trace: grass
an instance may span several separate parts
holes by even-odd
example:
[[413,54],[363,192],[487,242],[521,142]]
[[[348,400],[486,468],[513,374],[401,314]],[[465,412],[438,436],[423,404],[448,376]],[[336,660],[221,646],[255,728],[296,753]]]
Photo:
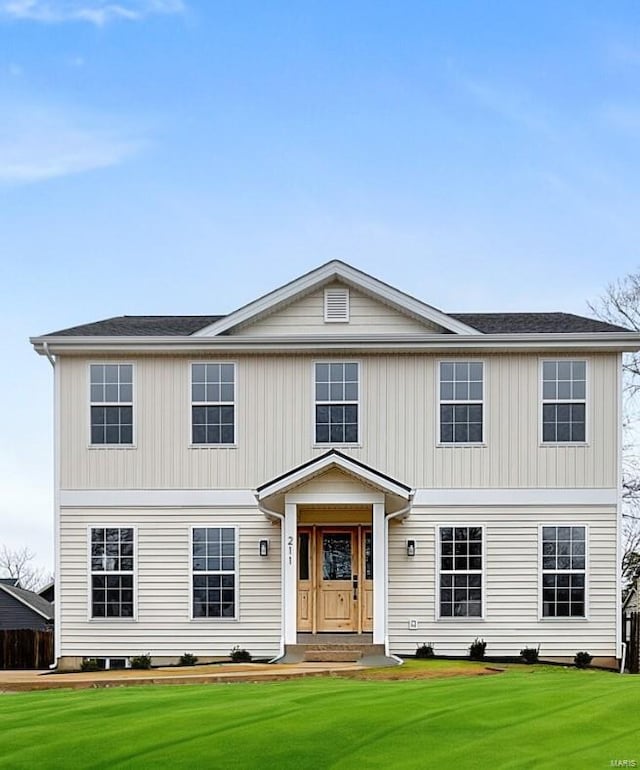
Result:
[[[509,666],[505,672],[490,676],[454,676],[446,678],[411,678],[432,674],[447,661],[410,662],[405,670],[405,680],[391,681],[341,677],[306,679],[262,684],[147,686],[90,690],[23,693],[0,696],[0,768],[65,768],[172,768],[279,768],[445,768],[583,769],[609,767],[611,760],[640,760],[639,678],[592,670]],[[455,664],[458,675],[469,664]]]

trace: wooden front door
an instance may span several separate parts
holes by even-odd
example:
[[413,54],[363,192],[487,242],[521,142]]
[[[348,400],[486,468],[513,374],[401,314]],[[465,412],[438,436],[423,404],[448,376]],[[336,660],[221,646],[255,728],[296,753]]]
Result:
[[322,528],[318,533],[317,545],[318,549],[317,570],[317,631],[358,631],[359,588],[358,561],[358,528]]
[[316,526],[298,528],[297,628],[299,632],[370,632],[373,628],[373,561],[372,534],[370,526]]

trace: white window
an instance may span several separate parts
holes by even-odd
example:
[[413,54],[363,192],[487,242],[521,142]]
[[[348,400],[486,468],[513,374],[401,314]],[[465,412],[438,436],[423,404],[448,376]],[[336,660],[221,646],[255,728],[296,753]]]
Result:
[[134,618],[134,528],[119,528],[101,527],[90,529],[91,608],[91,617],[96,618]]
[[482,617],[483,565],[483,528],[479,526],[440,526],[439,531],[439,613],[440,619],[468,617]]
[[586,360],[565,360],[551,361],[547,360],[542,362],[542,439],[543,443],[586,442]]
[[319,444],[334,444],[357,443],[359,439],[358,414],[359,384],[359,368],[356,362],[348,363],[315,363],[315,442]]
[[483,422],[484,366],[482,362],[450,362],[442,361],[439,367],[439,415],[440,433],[439,440],[441,444],[483,443]]
[[586,526],[542,526],[542,617],[585,617],[586,599]]
[[193,444],[230,445],[235,444],[235,365],[231,363],[194,363],[191,367],[191,407],[192,429],[191,439]]
[[349,289],[344,287],[334,287],[325,289],[324,296],[324,322],[345,323],[349,321]]
[[90,395],[91,445],[133,445],[133,364],[90,364]]
[[192,533],[192,618],[217,618],[232,619],[236,618],[237,589],[236,527],[194,527]]

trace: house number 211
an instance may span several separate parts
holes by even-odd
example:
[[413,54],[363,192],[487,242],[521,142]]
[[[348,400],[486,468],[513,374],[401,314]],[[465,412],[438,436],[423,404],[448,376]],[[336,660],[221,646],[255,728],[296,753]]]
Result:
[[288,559],[289,565],[292,565],[293,557],[293,550],[294,540],[293,536],[289,536],[288,539]]

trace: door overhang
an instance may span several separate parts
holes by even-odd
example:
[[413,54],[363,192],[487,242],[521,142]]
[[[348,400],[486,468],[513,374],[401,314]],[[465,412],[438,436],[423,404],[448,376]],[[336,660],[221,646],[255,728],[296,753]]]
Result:
[[[296,467],[258,487],[256,491],[256,498],[260,506],[281,515],[285,513],[286,503],[307,504],[364,504],[383,503],[385,513],[390,514],[407,508],[413,499],[414,491],[410,486],[383,473],[333,448],[322,455]],[[334,491],[329,487],[324,490],[322,484],[312,484],[313,480],[332,471],[338,471],[354,483]]]

